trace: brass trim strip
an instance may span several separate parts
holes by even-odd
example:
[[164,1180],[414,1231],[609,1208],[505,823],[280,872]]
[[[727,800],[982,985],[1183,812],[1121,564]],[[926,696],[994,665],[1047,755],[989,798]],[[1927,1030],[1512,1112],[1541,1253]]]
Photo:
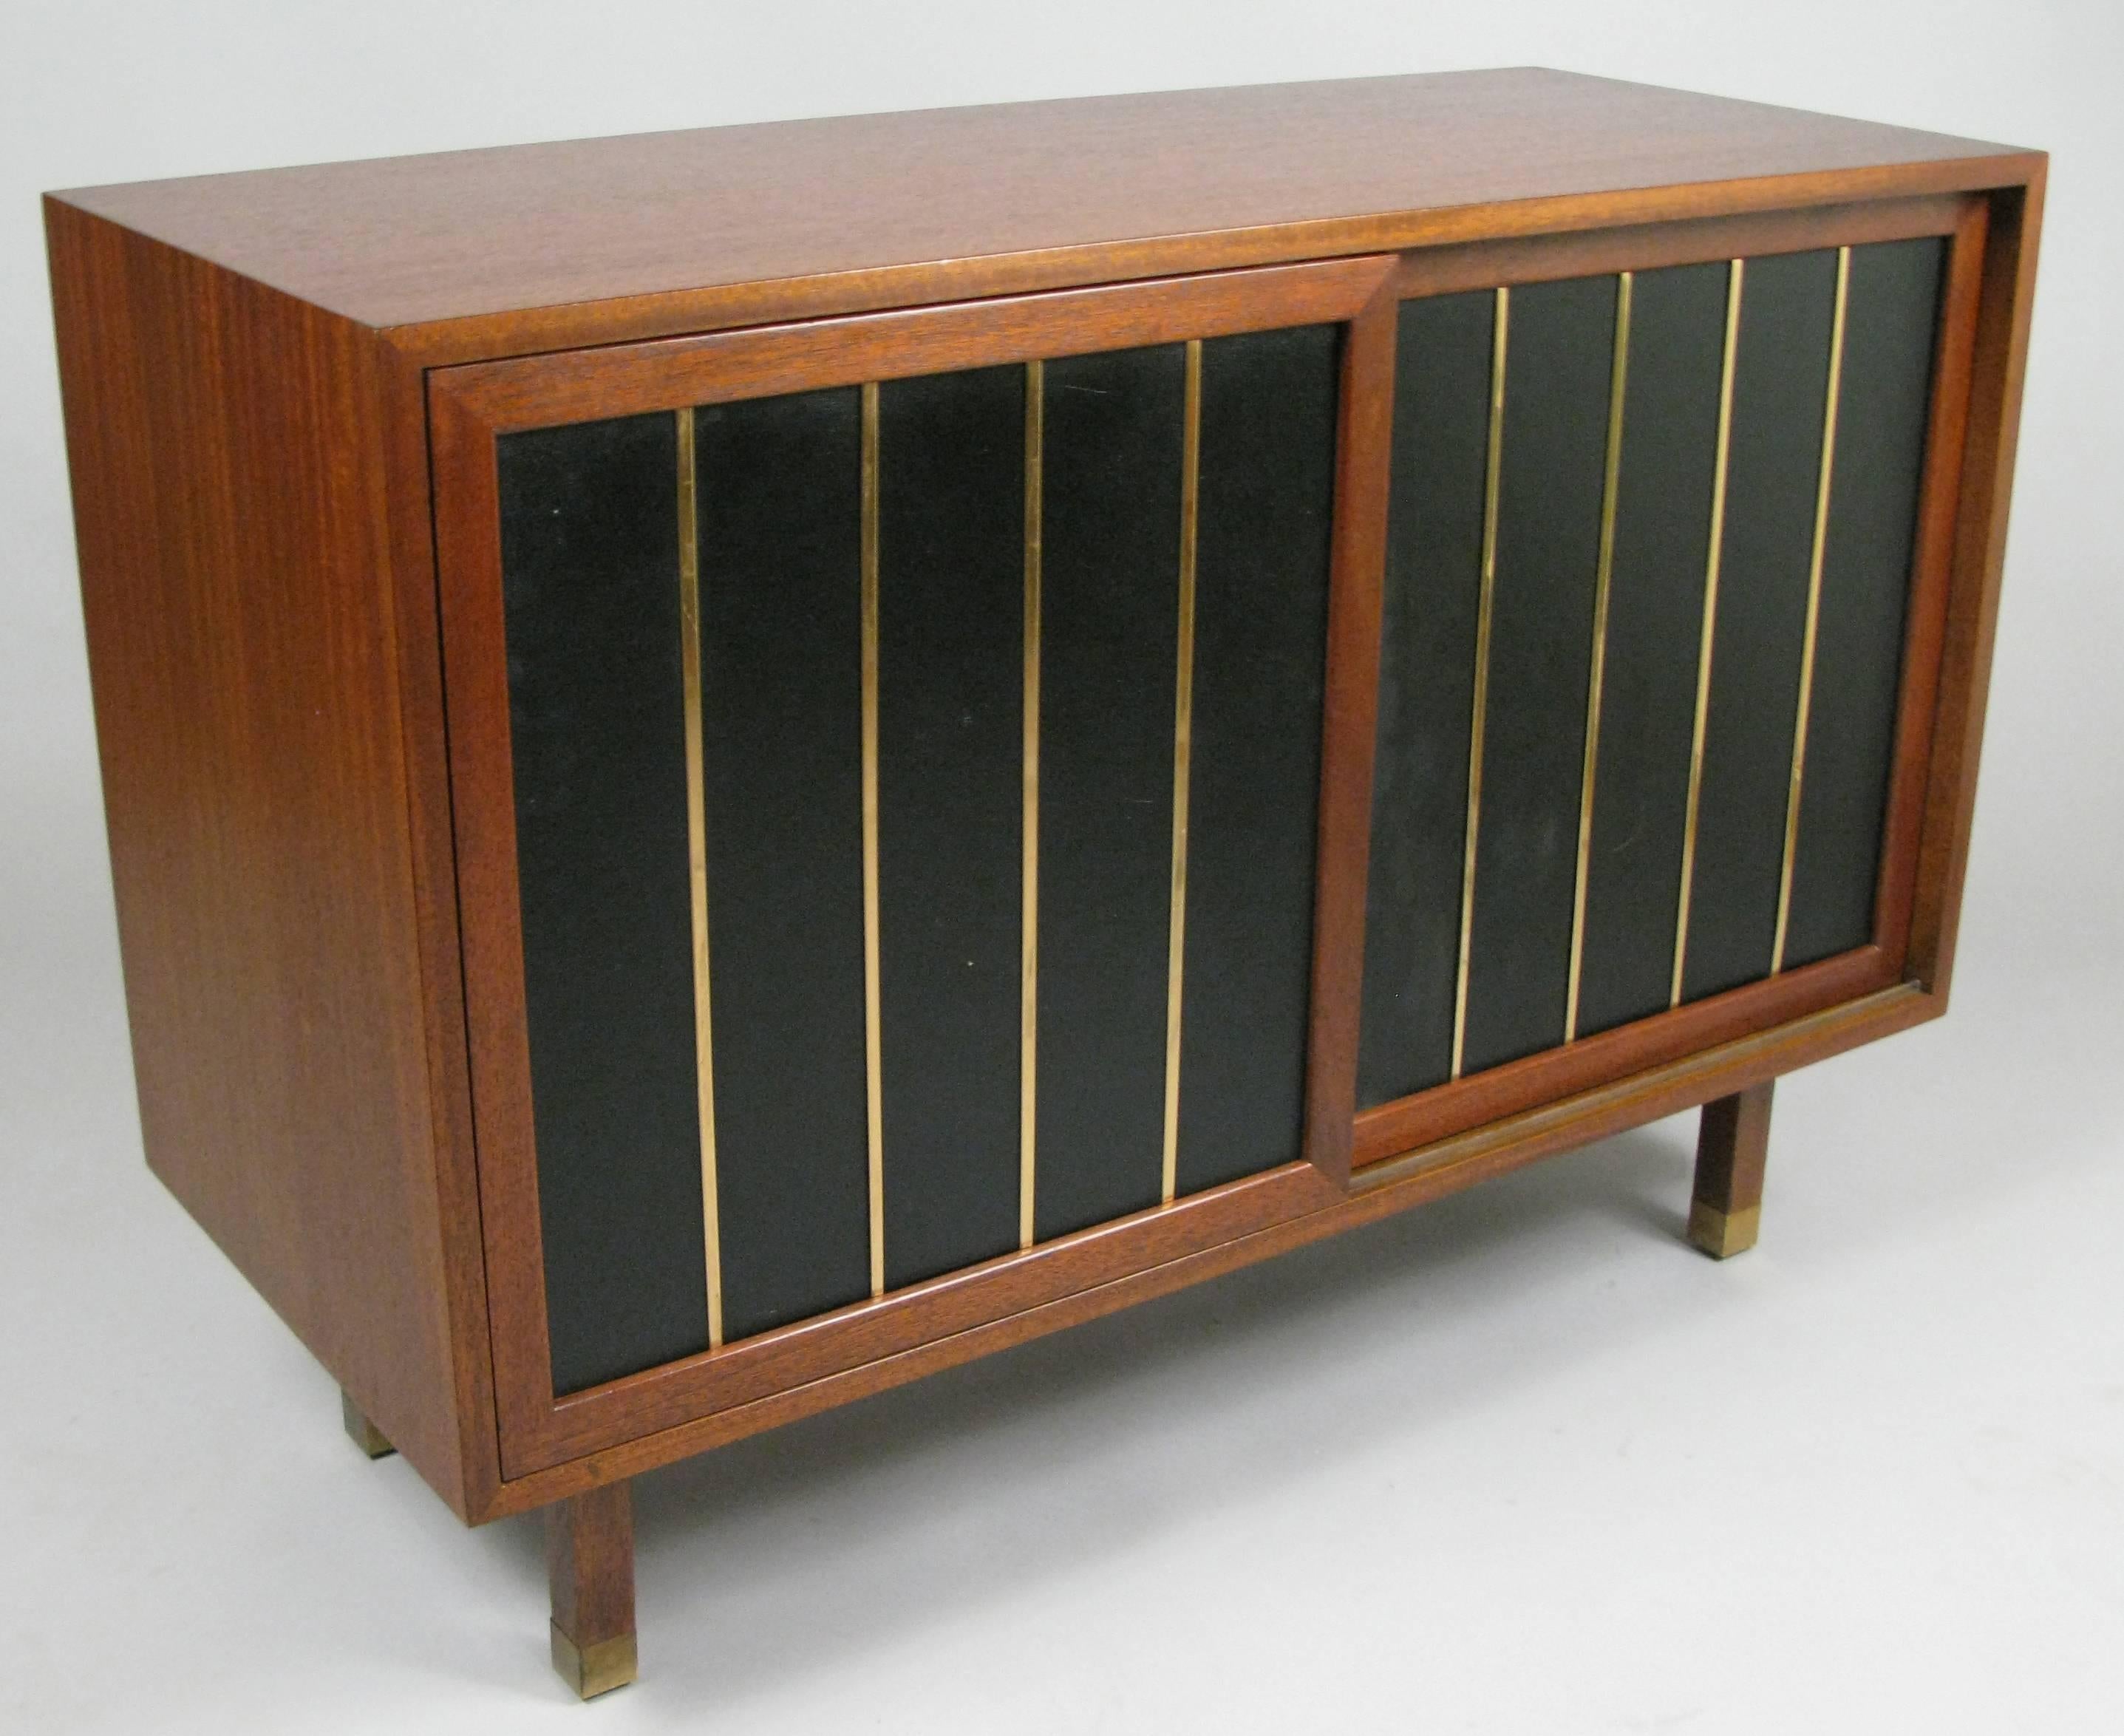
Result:
[[1825,405],[1825,415],[1800,676],[1771,972],[1774,976],[1783,969],[1799,823],[1804,763],[1810,713],[1843,365],[1851,248],[1840,247]]
[[1575,1042],[1577,1033],[1591,836],[1626,393],[1628,358],[1633,290],[1633,272],[1625,270],[1619,274],[1611,371],[1610,394],[1581,776],[1581,788],[1564,1042]]
[[1036,359],[1027,365],[1025,416],[1022,756],[1021,1090],[1019,1236],[1021,1248],[1030,1249],[1034,1244],[1036,1174],[1036,1127],[1038,924],[1039,800],[1043,488],[1044,485],[1044,363]]
[[1671,1006],[1681,1004],[1701,790],[1725,512],[1735,371],[1744,283],[1745,261],[1736,258],[1730,262],[1713,496],[1683,849],[1671,986]]
[[1484,508],[1465,829],[1450,1077],[1458,1080],[1463,1070],[1475,883],[1498,529],[1499,501],[1511,293],[1507,286],[1495,289],[1491,386],[1486,462]]
[[683,713],[685,743],[698,1133],[709,1348],[720,1348],[723,1335],[712,1043],[703,725],[703,690],[694,412],[689,407],[675,412]]
[[1192,694],[1196,609],[1202,350],[1201,340],[1190,340],[1186,349],[1174,741],[1174,771],[1165,1090],[1161,1202],[1170,1204],[1176,1197],[1187,880],[1189,783],[1191,755]]
[[870,1278],[872,1296],[883,1295],[885,1286],[879,883],[879,386],[868,382],[862,387],[860,483],[861,661],[862,764]]

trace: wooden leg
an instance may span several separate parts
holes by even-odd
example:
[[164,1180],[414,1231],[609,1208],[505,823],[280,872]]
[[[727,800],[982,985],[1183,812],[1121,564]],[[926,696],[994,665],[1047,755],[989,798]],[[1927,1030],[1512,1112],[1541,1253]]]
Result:
[[547,1550],[552,1602],[551,1644],[554,1668],[585,1701],[633,1682],[637,1672],[630,1485],[623,1480],[555,1503],[547,1508]]
[[1757,1240],[1773,1092],[1773,1082],[1767,1082],[1706,1104],[1702,1111],[1694,1192],[1688,1232],[1691,1243],[1712,1257],[1724,1259],[1752,1247]]
[[351,1397],[342,1388],[342,1418],[345,1431],[359,1448],[372,1461],[392,1455],[396,1448],[359,1408]]

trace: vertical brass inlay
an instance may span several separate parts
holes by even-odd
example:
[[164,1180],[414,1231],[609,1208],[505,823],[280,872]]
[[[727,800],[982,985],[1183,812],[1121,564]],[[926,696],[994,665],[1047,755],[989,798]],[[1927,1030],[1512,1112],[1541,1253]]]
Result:
[[1634,273],[1626,271],[1619,275],[1611,370],[1610,393],[1581,779],[1581,789],[1564,1041],[1575,1041],[1577,1031],[1590,857],[1624,412]]
[[1190,774],[1191,743],[1199,478],[1202,348],[1200,339],[1187,345],[1182,482],[1182,515],[1178,570],[1177,634],[1166,1065],[1161,1200],[1169,1204],[1176,1196]]
[[1840,391],[1851,250],[1848,246],[1839,248],[1838,264],[1817,493],[1782,863],[1771,970],[1774,975],[1783,968],[1801,805],[1803,767],[1810,712]]
[[1684,839],[1671,986],[1671,1006],[1681,1003],[1703,762],[1725,510],[1735,371],[1744,281],[1745,261],[1735,258],[1730,264],[1714,468],[1713,486]]
[[1044,436],[1044,364],[1035,359],[1027,365],[1025,413],[1022,899],[1021,1113],[1020,1141],[1020,1244],[1030,1249],[1035,1239],[1036,1056],[1041,586]]
[[698,1123],[709,1346],[720,1348],[723,1335],[712,1028],[703,722],[698,502],[696,482],[694,412],[689,408],[676,412],[678,515],[683,707],[688,798],[688,846]]
[[1461,1077],[1464,1062],[1473,912],[1474,898],[1492,625],[1496,572],[1510,302],[1509,287],[1496,289],[1479,595],[1468,769],[1468,775],[1450,1077]]
[[871,382],[862,386],[860,479],[861,662],[862,762],[870,1276],[872,1295],[882,1295],[885,1287],[883,1202],[879,862],[879,385]]

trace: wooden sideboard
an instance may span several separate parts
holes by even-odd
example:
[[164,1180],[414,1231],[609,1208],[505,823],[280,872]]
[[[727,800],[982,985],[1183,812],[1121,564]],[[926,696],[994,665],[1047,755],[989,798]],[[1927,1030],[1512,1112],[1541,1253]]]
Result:
[[548,1507],[557,1663],[585,1696],[632,1677],[632,1475],[1251,1262],[1656,1117],[1704,1106],[1691,1238],[1722,1257],[1755,1240],[1773,1078],[1945,1009],[1969,831],[2046,170],[2040,153],[1602,80],[1526,70],[1198,92],[741,127],[109,187],[50,195],[46,211],[92,672],[144,1143],[150,1165],[343,1386],[355,1439],[401,1451],[468,1522]]

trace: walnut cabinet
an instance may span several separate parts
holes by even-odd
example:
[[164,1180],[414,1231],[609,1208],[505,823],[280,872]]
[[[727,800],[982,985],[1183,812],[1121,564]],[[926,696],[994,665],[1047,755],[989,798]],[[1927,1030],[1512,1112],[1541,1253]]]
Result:
[[150,1165],[343,1386],[357,1440],[401,1451],[466,1521],[549,1507],[556,1661],[586,1695],[633,1674],[631,1475],[1224,1271],[1659,1115],[1706,1105],[1691,1236],[1721,1256],[1754,1240],[1774,1077],[1944,1010],[1968,835],[2045,167],[2038,153],[1553,73],[1508,72],[1253,88],[735,128],[54,194],[46,205],[87,621],[144,1142]]

